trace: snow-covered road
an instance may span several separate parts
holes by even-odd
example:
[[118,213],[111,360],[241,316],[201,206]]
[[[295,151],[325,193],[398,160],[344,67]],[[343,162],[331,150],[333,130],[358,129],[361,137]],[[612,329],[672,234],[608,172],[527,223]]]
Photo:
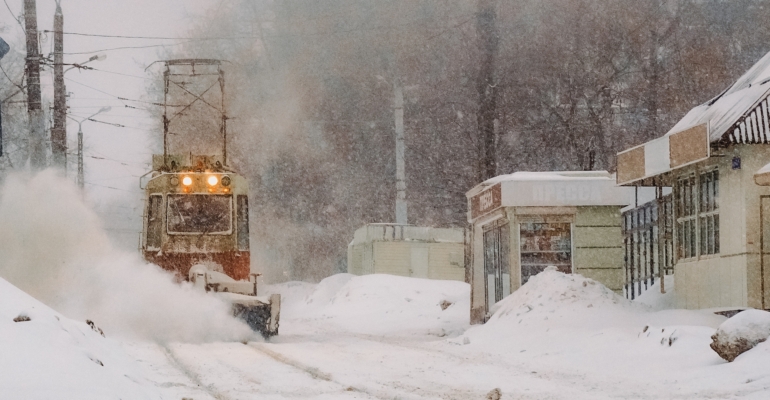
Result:
[[[529,280],[528,284],[496,305],[494,313],[486,325],[468,326],[468,284],[378,275],[356,277],[343,273],[316,284],[293,282],[265,289],[284,295],[280,334],[269,341],[161,340],[123,338],[108,329],[106,338],[81,321],[67,319],[0,278],[0,398],[21,399],[228,399],[496,399],[489,393],[498,388],[502,399],[770,399],[770,343],[765,342],[728,364],[709,349],[710,337],[725,318],[706,311],[658,310],[622,298],[597,283],[579,276],[546,271]],[[14,322],[21,315],[31,317],[28,322]]]
[[[503,399],[620,399],[767,398],[770,393],[770,373],[763,373],[770,346],[758,348],[748,361],[726,364],[708,349],[708,336],[723,318],[709,314],[681,311],[650,313],[593,284],[583,285],[583,278],[553,274],[534,281],[529,293],[525,291],[500,306],[495,318],[484,326],[471,328],[465,325],[464,289],[449,281],[440,283],[385,276],[354,277],[342,274],[315,285],[297,283],[277,288],[286,298],[281,334],[267,342],[156,345],[147,343],[126,344],[126,351],[148,369],[148,376],[161,391],[163,398],[222,399],[486,399],[490,392],[499,387]],[[455,303],[446,310],[437,307],[441,299]],[[644,328],[644,321],[667,325],[663,328]],[[674,321],[682,326],[668,327]],[[522,312],[521,301],[528,303]]]

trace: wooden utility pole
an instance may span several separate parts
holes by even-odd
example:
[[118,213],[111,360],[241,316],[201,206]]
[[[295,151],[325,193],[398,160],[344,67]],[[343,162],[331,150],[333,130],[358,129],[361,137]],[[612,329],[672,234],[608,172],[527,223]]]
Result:
[[481,53],[480,68],[477,83],[477,90],[479,98],[479,105],[477,117],[477,123],[481,150],[478,173],[480,182],[497,175],[497,156],[495,122],[497,115],[496,105],[497,95],[497,84],[495,80],[495,68],[498,51],[499,35],[496,24],[496,0],[478,0],[477,23],[477,31]]
[[27,89],[28,109],[30,131],[29,138],[29,153],[30,165],[33,170],[41,170],[47,167],[44,116],[42,108],[40,81],[40,56],[38,46],[38,35],[35,0],[24,0],[25,29],[26,37],[26,47],[27,51],[26,60]]
[[52,157],[53,165],[66,171],[66,155],[67,145],[66,122],[66,88],[64,83],[63,58],[63,16],[59,1],[57,0],[57,4],[54,19],[54,94],[53,128],[51,130],[51,135]]

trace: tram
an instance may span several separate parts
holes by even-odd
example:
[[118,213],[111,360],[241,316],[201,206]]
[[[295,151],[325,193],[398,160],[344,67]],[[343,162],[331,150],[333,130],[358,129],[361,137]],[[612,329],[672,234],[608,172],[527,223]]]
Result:
[[[140,250],[145,260],[173,273],[179,281],[189,281],[196,287],[224,298],[232,304],[233,314],[242,319],[253,329],[267,337],[277,334],[280,311],[280,295],[258,296],[257,274],[251,272],[250,255],[248,181],[227,165],[226,114],[223,106],[221,110],[221,144],[212,143],[220,155],[197,155],[191,152],[169,152],[169,118],[164,112],[164,153],[152,155],[152,170],[140,178],[140,186],[143,190],[145,203],[140,244]],[[190,86],[182,86],[170,79],[183,74],[169,72],[169,67],[185,67],[193,69],[189,79],[214,75],[223,89],[224,76],[218,60],[166,60],[165,87],[176,84],[190,93]],[[194,141],[181,140],[178,147],[190,146]],[[206,73],[205,67],[217,67],[212,73]],[[194,96],[201,101],[205,93]]]

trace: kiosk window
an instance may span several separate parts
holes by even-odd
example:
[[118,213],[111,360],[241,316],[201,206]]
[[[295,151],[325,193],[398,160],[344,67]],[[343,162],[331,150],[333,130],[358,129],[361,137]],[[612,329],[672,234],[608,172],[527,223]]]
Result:
[[571,246],[571,223],[521,223],[520,228],[521,252],[521,264],[522,284],[526,283],[530,277],[542,272],[547,266],[554,266],[563,273],[571,273],[572,269]]

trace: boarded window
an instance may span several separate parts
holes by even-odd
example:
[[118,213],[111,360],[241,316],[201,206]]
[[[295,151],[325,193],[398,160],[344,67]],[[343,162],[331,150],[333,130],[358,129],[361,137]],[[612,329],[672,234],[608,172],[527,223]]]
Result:
[[232,196],[228,195],[184,194],[168,195],[168,205],[167,216],[169,233],[184,234],[226,234],[232,232]]
[[238,250],[243,251],[249,251],[249,216],[248,197],[245,195],[237,195],[237,240]]
[[147,250],[159,250],[161,245],[162,225],[162,217],[161,213],[162,209],[162,201],[163,199],[161,195],[150,195],[147,213],[147,226],[145,246]]

